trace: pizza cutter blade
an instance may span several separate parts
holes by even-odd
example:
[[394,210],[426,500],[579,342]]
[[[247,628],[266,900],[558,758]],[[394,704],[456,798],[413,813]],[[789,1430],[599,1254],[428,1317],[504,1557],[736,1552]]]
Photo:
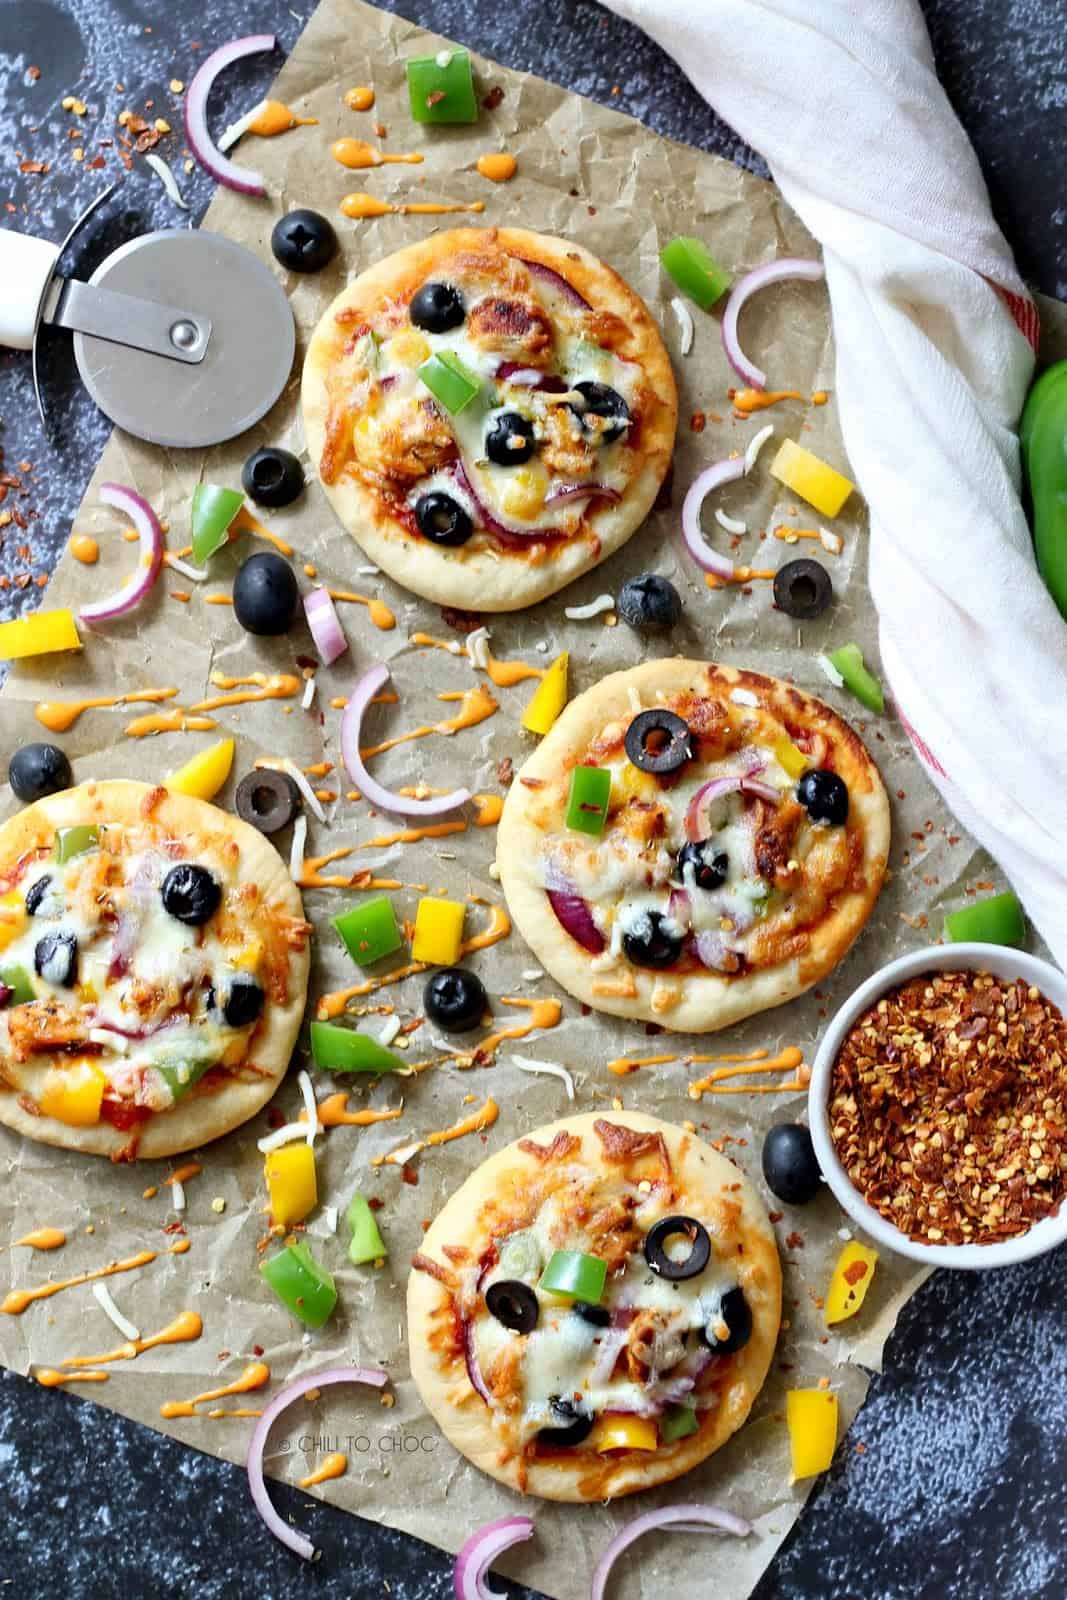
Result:
[[222,236],[195,230],[162,230],[135,238],[106,258],[89,279],[89,287],[106,291],[96,308],[107,310],[107,294],[127,296],[174,313],[166,324],[174,354],[117,342],[99,329],[74,333],[74,354],[82,380],[97,405],[116,424],[136,436],[162,446],[192,448],[222,443],[258,422],[276,401],[291,373],[295,349],[295,328],[288,300],[270,270],[246,248]]

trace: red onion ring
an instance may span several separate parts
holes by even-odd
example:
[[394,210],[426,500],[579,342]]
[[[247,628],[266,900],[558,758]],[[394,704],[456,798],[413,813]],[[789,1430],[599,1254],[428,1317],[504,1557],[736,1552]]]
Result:
[[351,779],[370,805],[399,816],[415,819],[438,818],[471,801],[471,791],[463,787],[444,795],[422,800],[403,796],[387,788],[371,777],[363,762],[360,752],[360,741],[363,720],[369,704],[381,691],[390,678],[387,665],[378,664],[367,671],[357,682],[349,697],[342,719],[340,733],[342,758]]
[[206,113],[208,99],[216,78],[225,68],[251,54],[272,51],[276,44],[275,34],[257,34],[236,39],[218,48],[204,60],[189,85],[184,104],[185,133],[190,149],[200,164],[221,184],[243,194],[258,196],[265,194],[265,184],[261,175],[253,170],[239,166],[219,151],[208,130]]
[[137,568],[119,590],[102,600],[81,608],[78,616],[86,625],[106,621],[126,613],[135,607],[154,585],[161,571],[165,546],[163,529],[154,511],[145,499],[133,489],[111,482],[100,485],[99,498],[102,503],[127,515],[139,534],[139,552]]
[[740,279],[733,289],[727,302],[721,325],[723,346],[730,364],[748,386],[761,391],[766,387],[766,374],[745,355],[739,343],[738,324],[741,311],[751,296],[771,284],[795,279],[818,281],[824,278],[825,272],[821,262],[808,259],[786,257],[753,270]]
[[474,1344],[475,1336],[474,1323],[466,1318],[463,1323],[463,1343],[465,1364],[469,1380],[475,1391],[487,1405],[492,1406],[493,1398],[482,1376]]
[[772,804],[779,805],[781,798],[780,792],[750,775],[735,775],[710,780],[699,788],[690,800],[685,817],[684,826],[687,839],[693,842],[699,842],[709,836],[707,815],[709,807],[717,800],[731,793],[751,794]]
[[327,588],[319,586],[304,597],[303,604],[306,620],[318,653],[323,664],[328,666],[348,649],[348,643],[331,597]]
[[752,1526],[748,1521],[718,1507],[695,1504],[681,1504],[647,1512],[625,1525],[607,1546],[594,1571],[589,1600],[603,1600],[609,1575],[620,1555],[631,1545],[647,1533],[663,1527],[672,1527],[679,1531],[707,1531],[744,1537],[752,1533]]
[[262,1520],[278,1540],[303,1559],[309,1560],[315,1557],[315,1548],[310,1540],[290,1526],[276,1511],[269,1497],[264,1480],[263,1457],[270,1429],[277,1416],[291,1404],[310,1390],[342,1383],[357,1383],[381,1388],[388,1380],[388,1374],[381,1369],[349,1366],[329,1369],[322,1372],[307,1374],[288,1385],[267,1405],[257,1422],[250,1441],[246,1461],[246,1466],[252,1498]]
[[576,893],[553,889],[547,889],[546,893],[553,912],[562,926],[578,944],[593,954],[600,954],[605,946],[604,938],[594,921],[588,903]]
[[543,263],[525,258],[517,257],[532,275],[553,287],[572,304],[587,310],[591,309],[590,304],[572,284],[557,272]]
[[484,1580],[486,1572],[498,1557],[513,1546],[531,1538],[535,1529],[534,1521],[527,1516],[516,1515],[499,1519],[480,1528],[462,1547],[457,1557],[454,1570],[454,1589],[457,1600],[500,1600],[499,1594],[488,1588]]
[[567,537],[563,530],[557,528],[519,527],[502,523],[488,508],[476,492],[461,460],[457,459],[448,469],[459,487],[467,496],[473,508],[479,525],[506,544],[523,547],[531,540],[551,540]]
[[582,498],[599,498],[611,503],[618,503],[621,498],[620,493],[611,487],[597,483],[561,485],[548,495],[545,502],[547,507]]
[[739,480],[745,473],[744,457],[736,457],[719,462],[705,469],[694,480],[687,491],[682,508],[682,522],[683,538],[687,551],[699,567],[726,581],[733,579],[736,570],[733,561],[716,551],[706,540],[701,527],[700,517],[704,501],[711,492],[727,483]]
[[524,387],[544,392],[559,393],[565,392],[568,386],[562,376],[543,372],[538,369],[523,366],[520,362],[506,360],[500,363],[495,372],[494,377],[497,382],[509,382],[518,387]]

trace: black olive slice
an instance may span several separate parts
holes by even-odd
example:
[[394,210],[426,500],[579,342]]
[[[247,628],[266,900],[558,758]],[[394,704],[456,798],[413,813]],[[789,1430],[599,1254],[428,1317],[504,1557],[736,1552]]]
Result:
[[693,757],[690,728],[684,719],[672,712],[660,709],[650,709],[640,713],[631,721],[625,737],[625,749],[630,762],[644,772],[665,775],[677,771]]
[[594,1418],[590,1413],[581,1409],[572,1401],[559,1397],[553,1397],[550,1403],[553,1416],[559,1419],[558,1425],[542,1428],[537,1435],[538,1443],[552,1449],[573,1447],[583,1442],[592,1430]]
[[257,769],[248,773],[240,782],[235,794],[235,806],[238,816],[267,836],[278,832],[292,821],[300,807],[300,791],[290,774],[270,769]]
[[585,1321],[593,1326],[600,1328],[605,1328],[609,1326],[611,1321],[611,1313],[607,1307],[582,1301],[575,1301],[572,1306],[572,1310]]
[[[670,1281],[683,1281],[699,1275],[707,1266],[712,1251],[708,1232],[698,1220],[682,1215],[674,1215],[662,1219],[653,1225],[645,1237],[644,1254],[649,1267],[661,1277]],[[690,1242],[690,1252],[683,1260],[677,1260],[667,1253],[666,1247],[671,1238],[683,1237]]]
[[507,1328],[520,1333],[529,1333],[536,1327],[539,1315],[539,1304],[536,1294],[529,1286],[518,1280],[498,1280],[488,1287],[485,1294],[486,1305],[491,1314]]
[[774,601],[777,608],[797,620],[810,620],[820,615],[829,605],[833,597],[832,581],[828,572],[818,561],[807,558],[787,562],[776,573],[773,584]]
[[[733,1287],[722,1298],[717,1316],[709,1320],[702,1334],[704,1342],[718,1355],[729,1355],[743,1348],[751,1337],[753,1322],[751,1310],[740,1287]],[[720,1340],[713,1329],[724,1323],[728,1331],[727,1338]]]

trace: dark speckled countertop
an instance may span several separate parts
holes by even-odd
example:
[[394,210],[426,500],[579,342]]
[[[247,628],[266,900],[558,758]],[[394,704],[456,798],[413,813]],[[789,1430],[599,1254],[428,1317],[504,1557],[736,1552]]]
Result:
[[[757,1591],[758,1600],[1055,1600],[1066,1595],[1067,1479],[1067,1252],[1059,1254],[997,1275],[936,1274],[904,1310],[867,1404],[789,1541]],[[451,1561],[415,1540],[356,1520],[282,1486],[272,1490],[282,1513],[296,1516],[325,1554],[312,1570],[270,1541],[251,1512],[244,1473],[68,1394],[48,1391],[7,1372],[0,1374],[0,1587],[22,1596],[196,1596],[198,1600],[306,1595],[325,1600],[389,1594],[396,1600],[437,1600],[451,1594]],[[0,199],[28,212],[16,224],[59,238],[107,174],[72,158],[61,97],[75,93],[97,106],[96,138],[124,107],[155,97],[155,112],[178,123],[167,84],[191,76],[190,44],[269,28],[290,49],[309,10],[303,0],[55,0],[0,0]],[[1063,0],[924,0],[941,72],[985,168],[996,211],[1028,279],[1043,292],[1067,299],[1067,203],[1061,189],[1067,74]],[[761,162],[703,105],[675,66],[637,32],[583,0],[403,0],[395,9],[514,67],[529,69],[641,118],[653,128],[763,170]],[[107,431],[59,360],[53,375],[57,444],[49,445],[36,421],[27,359],[0,356],[0,439],[9,472],[32,461],[20,507],[34,510],[29,563],[8,530],[0,555],[9,606],[55,558]],[[147,174],[124,185],[118,223],[132,231],[173,224],[174,214]],[[246,104],[277,67],[254,62],[228,75],[229,110]],[[181,179],[188,200],[202,211],[211,185],[198,173]],[[23,158],[53,162],[45,176],[20,173]]]

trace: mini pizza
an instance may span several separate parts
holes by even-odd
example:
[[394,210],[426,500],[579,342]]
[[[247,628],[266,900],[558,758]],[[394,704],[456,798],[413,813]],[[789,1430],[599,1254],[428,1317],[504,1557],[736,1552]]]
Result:
[[877,768],[858,736],[831,708],[787,683],[752,671],[673,658],[611,675],[571,703],[518,774],[507,797],[498,834],[497,865],[511,915],[536,957],[566,990],[596,1009],[682,1031],[712,1031],[789,1000],[823,978],[843,956],[870,914],[884,878],[889,844],[889,806]]
[[760,1199],[739,1170],[693,1135],[641,1113],[570,1116],[508,1146],[478,1168],[444,1206],[413,1260],[408,1290],[408,1332],[413,1377],[425,1403],[453,1445],[479,1468],[516,1489],[558,1501],[602,1501],[669,1481],[711,1455],[744,1423],[768,1372],[781,1320],[781,1272],[773,1233]]
[[633,534],[652,507],[670,464],[677,417],[677,396],[670,362],[648,308],[615,272],[579,245],[519,229],[459,229],[440,233],[403,249],[362,273],[329,307],[312,337],[303,372],[303,406],[308,447],[328,499],[369,558],[410,590],[443,605],[485,611],[512,611],[550,595],[609,556]]
[[248,1119],[272,1096],[289,1063],[306,1000],[309,932],[298,891],[275,849],[255,829],[205,802],[132,781],[93,782],[46,797],[0,826],[0,1122],[38,1141],[120,1160],[168,1155],[208,1142]]

